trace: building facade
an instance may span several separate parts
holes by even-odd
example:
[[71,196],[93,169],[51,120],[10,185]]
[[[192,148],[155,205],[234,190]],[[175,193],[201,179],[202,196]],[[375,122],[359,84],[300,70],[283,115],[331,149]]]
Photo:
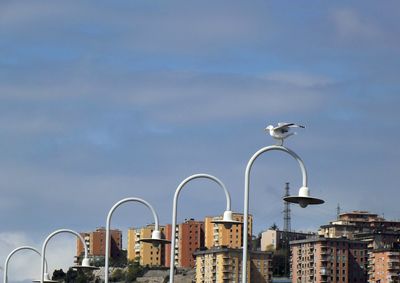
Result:
[[[193,253],[197,250],[204,247],[204,221],[197,221],[193,219],[189,219],[180,224],[176,228],[176,239],[175,256],[174,254],[175,262],[175,266],[179,267],[188,268],[193,268],[195,265],[195,261]],[[170,265],[170,244],[166,245],[165,260],[165,265],[169,267]],[[165,231],[167,240],[171,240],[172,230],[172,225],[168,224]]]
[[[243,245],[243,214],[239,213],[233,213],[233,219],[242,223],[228,226],[226,226],[223,224],[215,224],[211,221],[217,220],[221,220],[222,216],[211,217],[211,216],[205,218],[205,247],[209,249],[221,246],[235,249],[236,248],[241,248]],[[248,239],[252,239],[252,233],[253,219],[252,215],[248,215]],[[251,242],[249,240],[249,245]]]
[[[235,249],[219,247],[214,247],[214,248],[202,251],[195,252],[196,260],[196,283],[239,283],[242,279],[242,249]],[[249,255],[247,270],[247,278],[250,278],[249,282],[258,283],[267,283],[272,282],[272,269],[271,265],[272,257],[272,253],[259,251],[257,252],[250,252]]]
[[[151,238],[154,230],[154,225],[148,225],[141,228],[132,228],[128,229],[128,234],[127,238],[128,242],[127,251],[127,257],[128,261],[137,261],[140,265],[145,266],[165,266],[165,249],[164,245],[153,246],[153,244],[149,243],[140,242],[140,239]],[[159,226],[160,230],[163,234],[165,231],[165,226]]]
[[349,239],[353,239],[357,235],[361,234],[370,233],[377,230],[382,231],[400,231],[400,222],[396,221],[388,221],[381,217],[376,214],[365,211],[353,211],[340,214],[338,219],[320,227],[319,235],[329,238],[345,237]]
[[284,231],[276,229],[269,229],[261,233],[261,251],[274,250],[279,250],[285,248],[286,244],[288,245],[290,241],[306,239],[306,238],[315,237],[315,234],[309,233],[296,232],[288,231]]
[[326,238],[320,237],[320,238],[300,240],[290,242],[291,250],[291,271],[293,283],[313,282],[320,283],[324,282],[339,283],[367,283],[367,271],[368,257],[367,246],[366,242],[350,240],[343,238]]
[[400,282],[400,249],[388,248],[381,249],[377,249],[372,251],[370,255],[369,261],[370,265],[369,274],[369,282],[377,282],[381,283],[385,282],[390,283],[396,283]]
[[[88,249],[89,256],[94,257],[105,257],[106,233],[106,229],[102,227],[95,230],[97,231],[80,233],[84,239]],[[118,258],[121,256],[122,246],[122,232],[119,230],[111,230],[110,233],[111,236],[110,255],[111,258]],[[78,238],[77,240],[77,257],[80,257],[84,252],[84,246]]]

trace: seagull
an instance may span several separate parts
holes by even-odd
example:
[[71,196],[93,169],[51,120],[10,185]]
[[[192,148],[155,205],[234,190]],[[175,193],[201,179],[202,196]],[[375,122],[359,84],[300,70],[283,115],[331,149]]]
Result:
[[278,123],[278,126],[274,127],[275,126],[270,125],[265,128],[266,131],[269,131],[269,134],[275,139],[279,141],[278,145],[282,146],[283,144],[284,139],[288,138],[288,137],[293,135],[297,133],[293,132],[290,132],[291,128],[305,128],[304,126],[293,123]]

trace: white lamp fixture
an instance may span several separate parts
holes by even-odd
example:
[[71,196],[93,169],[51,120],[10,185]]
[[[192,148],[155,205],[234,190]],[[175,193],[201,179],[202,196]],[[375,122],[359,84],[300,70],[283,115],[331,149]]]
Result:
[[283,198],[285,201],[298,204],[303,208],[307,207],[308,205],[312,205],[323,204],[324,202],[324,200],[316,198],[310,197],[309,195],[309,191],[308,187],[304,187],[304,186],[299,189],[299,193],[298,196],[290,196]]
[[291,196],[284,198],[284,200],[293,203],[298,203],[301,207],[305,207],[309,205],[320,204],[324,203],[324,201],[320,199],[311,197],[309,194],[309,190],[307,184],[307,172],[304,163],[300,157],[293,151],[283,146],[279,145],[271,145],[263,148],[257,151],[250,159],[247,165],[245,173],[244,205],[244,216],[243,239],[243,246],[242,269],[242,283],[247,283],[247,268],[248,246],[248,225],[249,203],[250,176],[250,172],[253,164],[256,159],[262,154],[269,151],[281,151],[288,154],[294,158],[298,163],[300,167],[302,174],[303,183],[298,196]]
[[143,238],[138,241],[141,242],[146,243],[150,243],[154,246],[158,246],[161,244],[168,244],[172,242],[168,240],[162,238],[162,234],[161,231],[157,230],[154,230],[152,233],[152,237],[150,238]]
[[72,269],[81,270],[98,270],[99,268],[100,267],[92,266],[90,264],[90,259],[88,258],[83,258],[82,260],[82,264],[80,265],[76,265],[71,267]]
[[[10,252],[10,253],[7,257],[4,266],[4,274],[3,281],[4,283],[8,283],[8,268],[9,262],[12,256],[16,253],[22,250],[30,250],[41,256],[40,252],[36,249],[30,246],[23,246],[19,247]],[[48,280],[50,280],[49,276],[47,272],[48,268],[47,263],[45,260],[45,265],[47,277]],[[46,280],[45,282],[47,282]]]
[[207,174],[195,174],[190,176],[181,182],[177,188],[175,192],[173,203],[172,220],[171,246],[170,253],[170,273],[169,282],[172,283],[174,282],[175,255],[176,235],[177,210],[177,204],[180,191],[184,188],[186,184],[193,180],[203,178],[208,179],[213,181],[219,185],[219,187],[223,189],[226,197],[226,208],[223,219],[218,221],[213,222],[226,225],[231,225],[241,223],[237,221],[234,221],[232,217],[231,204],[231,198],[229,193],[224,184],[217,178],[211,175]]
[[218,225],[220,224],[224,225],[224,227],[228,229],[229,228],[233,225],[243,224],[243,222],[241,221],[237,221],[233,219],[233,212],[229,210],[230,211],[226,210],[223,215],[223,218],[221,219],[215,219],[210,222]]
[[110,246],[110,233],[111,219],[114,212],[119,206],[125,203],[130,202],[138,202],[144,205],[150,209],[152,213],[154,218],[155,228],[152,234],[152,238],[141,239],[142,242],[151,243],[154,245],[165,244],[170,242],[161,237],[162,233],[159,229],[159,219],[157,214],[153,207],[146,201],[142,199],[133,197],[129,197],[121,200],[114,204],[110,210],[107,216],[106,225],[106,229],[105,264],[105,283],[109,283],[109,268]]
[[42,282],[40,283],[49,282],[57,282],[59,281],[51,280],[49,274],[45,272],[45,258],[46,248],[49,241],[51,239],[56,235],[62,233],[67,233],[75,235],[80,240],[83,245],[84,249],[84,258],[82,262],[86,265],[88,265],[84,267],[87,268],[90,266],[88,256],[88,249],[84,240],[82,236],[77,232],[73,230],[67,229],[60,229],[55,231],[48,235],[43,244],[42,249],[41,258],[42,256],[41,269],[41,279],[39,280],[35,280],[32,282]]

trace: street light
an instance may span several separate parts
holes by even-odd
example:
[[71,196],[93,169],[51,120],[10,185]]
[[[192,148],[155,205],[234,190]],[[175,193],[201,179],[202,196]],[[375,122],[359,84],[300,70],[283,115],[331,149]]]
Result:
[[218,224],[230,225],[235,224],[241,223],[241,222],[233,220],[232,216],[231,205],[231,200],[230,195],[224,184],[217,178],[211,175],[207,174],[195,174],[190,176],[181,182],[177,188],[174,197],[173,201],[172,224],[172,228],[170,258],[170,283],[174,282],[175,253],[176,237],[177,208],[177,203],[180,192],[187,183],[195,179],[203,178],[211,180],[215,182],[224,190],[226,198],[226,209],[223,215],[223,219],[221,220],[213,221],[213,223]]
[[293,151],[284,146],[278,145],[271,145],[263,148],[256,152],[250,159],[247,165],[245,173],[245,179],[244,202],[244,216],[243,239],[243,246],[242,269],[242,283],[247,283],[247,273],[248,239],[248,224],[249,202],[250,171],[255,160],[262,154],[266,152],[275,150],[284,152],[288,154],[294,158],[298,163],[300,167],[302,174],[302,186],[299,190],[299,196],[291,196],[284,198],[285,201],[293,203],[297,203],[303,208],[309,205],[321,204],[325,202],[321,199],[310,197],[309,192],[307,180],[307,172],[304,163],[300,157]]
[[[36,249],[32,247],[28,246],[22,246],[20,247],[19,247],[10,252],[10,253],[7,257],[4,266],[4,274],[3,281],[4,283],[8,283],[8,265],[10,260],[13,255],[19,251],[24,250],[30,250],[41,256],[39,251]],[[48,270],[47,261],[45,262],[46,272],[46,279],[49,280],[50,280],[49,276],[47,272]]]
[[74,266],[77,267],[82,268],[93,269],[94,268],[90,266],[90,261],[88,257],[88,249],[85,242],[83,238],[78,232],[68,229],[60,229],[55,231],[48,235],[48,236],[45,240],[42,247],[41,260],[41,279],[39,280],[35,280],[32,282],[38,282],[42,283],[47,282],[59,282],[52,280],[48,280],[44,278],[45,274],[45,254],[47,245],[50,239],[54,237],[56,235],[62,233],[69,233],[74,235],[78,237],[82,243],[84,248],[84,258],[82,261],[82,265],[80,266]]
[[159,219],[157,214],[153,207],[146,201],[142,199],[138,198],[131,197],[127,198],[121,200],[114,204],[114,205],[110,210],[107,217],[106,226],[106,238],[105,261],[105,283],[108,283],[109,277],[109,273],[108,271],[109,267],[110,245],[110,231],[111,219],[112,215],[116,208],[123,204],[127,202],[138,202],[143,204],[148,207],[151,211],[153,215],[154,219],[155,227],[151,238],[145,238],[140,240],[141,242],[150,243],[156,245],[170,243],[168,240],[162,239],[162,235],[159,229]]

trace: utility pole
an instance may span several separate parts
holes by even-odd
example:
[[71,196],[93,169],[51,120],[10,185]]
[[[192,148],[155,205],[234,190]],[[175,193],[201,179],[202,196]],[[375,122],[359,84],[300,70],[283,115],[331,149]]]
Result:
[[339,203],[338,202],[337,209],[337,219],[338,221],[340,217],[341,209]]
[[[289,259],[290,251],[289,238],[289,234],[291,230],[291,218],[290,211],[291,213],[290,207],[290,203],[285,201],[284,202],[284,230],[283,228],[284,238],[285,259],[284,274],[285,276],[289,276]],[[289,190],[290,190],[289,186],[289,182],[287,182],[285,188],[285,193],[284,197],[286,197],[290,196]]]
[[[291,220],[290,211],[291,213],[290,207],[290,203],[285,201],[284,202],[284,232],[290,232],[291,230]],[[289,182],[287,182],[286,185],[285,189],[285,193],[284,197],[286,197],[290,196],[289,189]]]

